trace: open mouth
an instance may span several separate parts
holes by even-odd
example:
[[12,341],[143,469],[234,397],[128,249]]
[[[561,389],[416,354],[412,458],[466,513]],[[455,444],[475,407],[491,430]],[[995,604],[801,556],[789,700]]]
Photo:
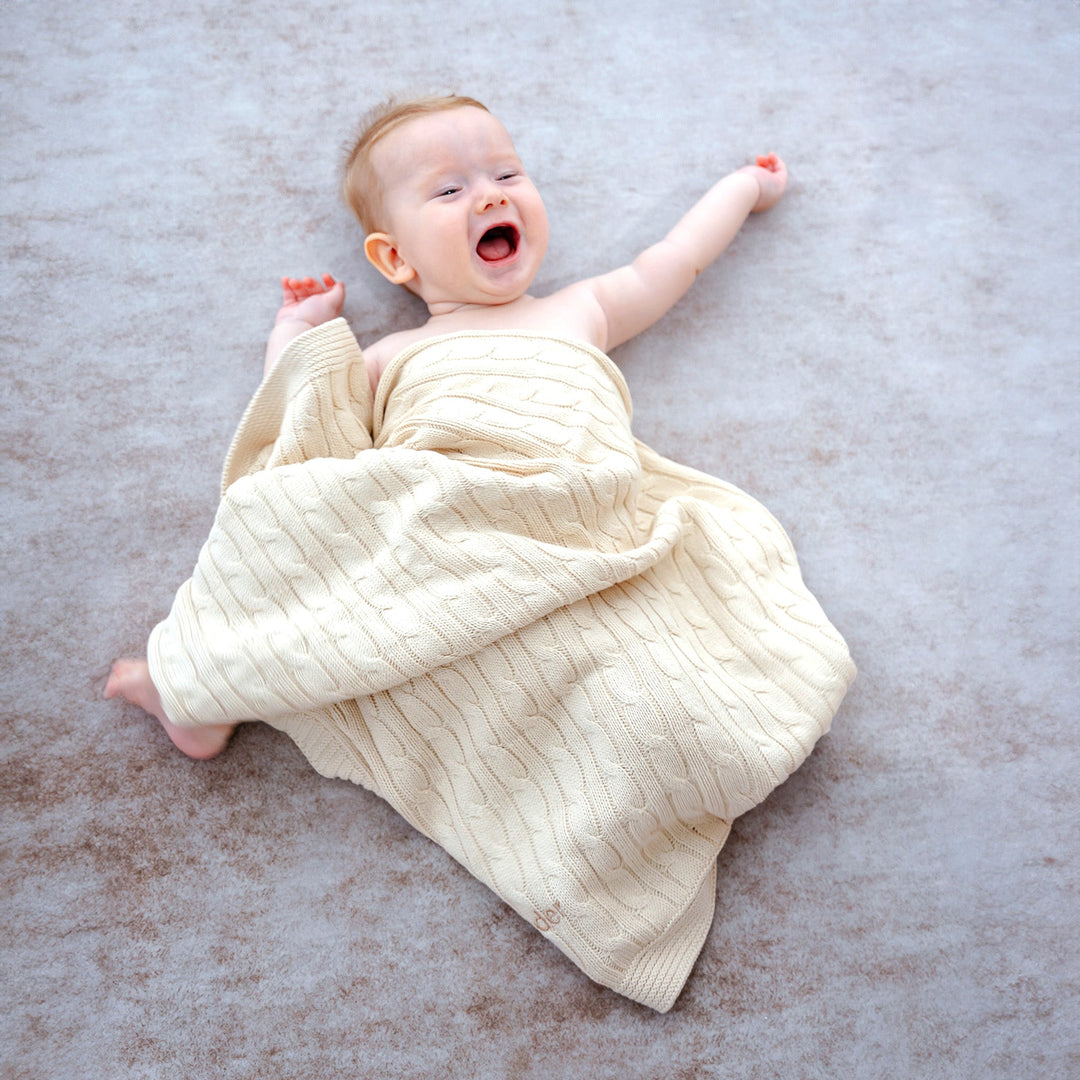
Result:
[[514,226],[507,224],[495,226],[484,233],[477,245],[476,251],[480,258],[488,263],[502,260],[514,254],[517,250],[519,239],[518,231]]

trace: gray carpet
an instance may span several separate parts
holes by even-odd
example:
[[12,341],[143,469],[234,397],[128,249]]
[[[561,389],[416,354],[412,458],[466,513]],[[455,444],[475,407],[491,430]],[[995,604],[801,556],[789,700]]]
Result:
[[[4,1078],[610,1078],[1041,1077],[1077,1076],[1077,677],[1078,7],[1069,1],[905,3],[462,3],[330,0],[310,10],[258,0],[221,4],[12,0],[0,9],[3,245],[3,809],[1,1050]],[[111,658],[138,651],[190,570],[214,512],[221,456],[258,375],[280,275],[332,270],[349,284],[346,312],[362,343],[421,317],[415,303],[364,266],[359,233],[335,195],[340,147],[362,111],[392,90],[449,88],[482,98],[509,126],[548,203],[553,239],[538,291],[617,265],[664,231],[716,177],[768,149],[788,160],[794,183],[783,204],[755,220],[666,320],[615,353],[634,393],[636,434],[663,453],[734,482],[764,501],[792,534],[809,584],[851,646],[861,673],[833,728],[804,767],[763,806],[739,819],[720,860],[715,924],[680,1001],[663,1017],[593,985],[537,933],[370,793],[314,775],[288,739],[263,725],[246,725],[221,759],[186,761],[138,710],[99,698]]]

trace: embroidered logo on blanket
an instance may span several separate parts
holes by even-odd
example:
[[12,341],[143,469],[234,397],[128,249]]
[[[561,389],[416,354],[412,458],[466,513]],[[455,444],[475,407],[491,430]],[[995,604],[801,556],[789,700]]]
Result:
[[561,910],[559,901],[555,901],[553,907],[547,909],[542,913],[534,909],[534,917],[533,922],[536,927],[543,932],[546,932],[561,921],[563,914]]

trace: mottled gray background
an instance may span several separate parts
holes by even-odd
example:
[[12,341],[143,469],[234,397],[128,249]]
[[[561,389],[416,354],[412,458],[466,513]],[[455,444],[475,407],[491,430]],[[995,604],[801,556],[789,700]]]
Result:
[[[0,10],[3,250],[3,770],[0,1047],[4,1078],[677,1078],[1065,1077],[1078,1074],[1077,740],[1078,8],[1073,2],[646,2],[360,3],[7,1]],[[100,679],[114,655],[138,651],[190,569],[215,509],[220,459],[257,378],[280,275],[332,270],[349,284],[346,312],[362,342],[420,317],[414,303],[364,266],[358,232],[335,195],[340,148],[363,109],[398,89],[457,89],[484,99],[511,129],[548,202],[553,242],[539,291],[615,266],[665,230],[716,177],[768,149],[788,159],[793,187],[779,208],[750,222],[728,253],[666,320],[616,353],[635,397],[637,435],[664,453],[734,482],[763,500],[793,535],[808,581],[851,646],[861,673],[833,728],[804,768],[763,806],[739,820],[721,859],[715,924],[679,1004],[662,1017],[591,984],[531,928],[371,794],[315,776],[285,736],[248,725],[220,760],[186,761],[138,711],[100,700]]]

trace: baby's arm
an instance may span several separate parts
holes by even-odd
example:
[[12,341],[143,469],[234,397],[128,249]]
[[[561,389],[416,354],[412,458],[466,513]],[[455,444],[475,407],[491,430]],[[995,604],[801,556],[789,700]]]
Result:
[[719,256],[730,243],[750,213],[767,210],[781,199],[787,183],[786,166],[775,154],[757,157],[758,165],[745,167],[720,180],[675,226],[663,240],[643,251],[631,264],[583,283],[592,293],[601,308],[606,324],[605,352],[637,335],[662,316],[684,295],[699,273]]
[[345,292],[343,283],[337,281],[329,274],[323,274],[321,283],[309,277],[304,279],[282,278],[283,299],[268,342],[264,367],[264,376],[270,370],[288,343],[305,331],[339,316],[343,308]]

